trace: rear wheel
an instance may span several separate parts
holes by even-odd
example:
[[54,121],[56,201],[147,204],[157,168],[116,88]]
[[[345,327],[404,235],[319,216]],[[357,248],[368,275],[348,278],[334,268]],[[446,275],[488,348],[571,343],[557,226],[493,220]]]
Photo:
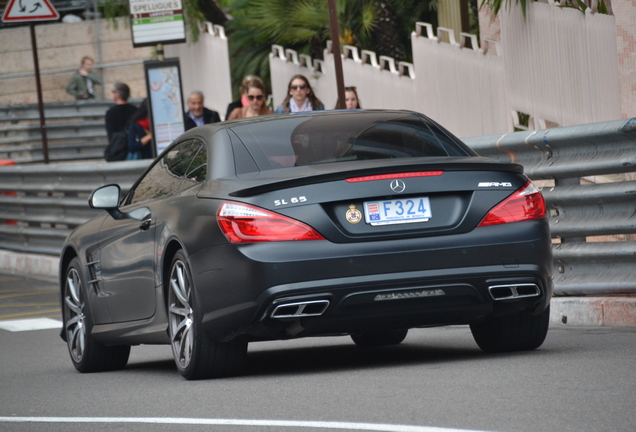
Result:
[[90,337],[89,332],[92,326],[92,318],[90,314],[90,308],[87,302],[87,286],[81,268],[81,264],[78,258],[74,258],[68,267],[66,272],[63,296],[64,300],[62,304],[64,324],[64,330],[70,356],[74,366],[79,371],[84,373],[123,369],[126,365],[129,357],[130,349],[129,345],[111,346],[105,346],[95,341]]
[[200,331],[201,318],[196,305],[196,294],[187,259],[182,251],[178,251],[173,259],[170,270],[168,303],[169,307],[169,332],[174,359],[179,372],[184,378],[191,380],[230,376],[239,373],[245,363],[248,342],[246,338],[240,337],[228,342],[215,341]]
[[508,316],[492,318],[486,321],[470,325],[473,336],[478,345],[483,351],[491,353],[516,351],[533,350],[541,346],[545,339],[548,331],[550,312],[549,305],[543,312],[537,315],[533,315],[528,311],[521,311],[515,314]]
[[369,333],[352,334],[351,337],[355,344],[362,347],[374,347],[396,345],[401,343],[406,337],[409,329],[400,329],[400,330],[368,332]]

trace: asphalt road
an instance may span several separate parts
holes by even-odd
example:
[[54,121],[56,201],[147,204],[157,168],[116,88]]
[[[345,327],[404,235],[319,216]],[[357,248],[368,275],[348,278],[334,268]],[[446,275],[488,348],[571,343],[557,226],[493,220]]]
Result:
[[543,347],[533,352],[498,355],[483,354],[477,347],[467,327],[452,327],[412,330],[401,346],[369,350],[358,349],[347,337],[317,338],[250,344],[245,374],[237,378],[192,382],[184,381],[175,369],[168,345],[133,347],[128,367],[124,371],[81,375],[72,367],[65,344],[59,337],[59,329],[4,331],[1,325],[11,320],[55,316],[49,303],[56,301],[55,282],[0,275],[0,431],[90,431],[94,430],[254,432],[291,431],[377,430],[412,432],[447,432],[451,430],[521,431],[634,431],[636,427],[636,328],[552,326]]

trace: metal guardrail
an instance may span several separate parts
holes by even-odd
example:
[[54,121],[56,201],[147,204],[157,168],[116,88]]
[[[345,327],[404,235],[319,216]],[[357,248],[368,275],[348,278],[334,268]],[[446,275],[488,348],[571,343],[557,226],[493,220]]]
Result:
[[628,242],[581,243],[564,243],[553,246],[553,275],[556,295],[595,295],[636,294],[636,242],[630,241]]
[[88,197],[94,189],[104,184],[117,183],[126,192],[149,164],[151,160],[140,160],[106,163],[73,163],[41,165],[21,165],[0,167],[0,247],[4,249],[25,252],[59,255],[64,239],[77,226],[100,213],[88,207]]
[[532,179],[556,179],[557,186],[542,190],[549,212],[549,220],[552,237],[562,239],[563,243],[553,245],[555,293],[559,295],[610,294],[636,294],[636,241],[594,242],[569,242],[568,240],[582,237],[636,234],[636,181],[626,181],[617,183],[561,185],[560,180],[590,176],[636,172],[636,118],[624,120],[545,130],[516,132],[507,134],[463,139],[465,143],[482,156],[505,162],[515,162],[524,165],[525,173]]
[[466,138],[462,140],[479,154],[500,161],[521,163],[524,167],[526,175],[533,179],[560,179],[630,172],[636,172],[636,118],[631,119],[543,130],[518,132],[500,135]]
[[[45,117],[48,119],[60,119],[82,117],[103,117],[107,109],[114,105],[113,101],[99,100],[92,100],[88,101],[75,101],[69,102],[47,103],[44,106]],[[0,106],[0,122],[7,122],[16,123],[24,121],[37,121],[39,118],[39,110],[37,104],[14,104]]]
[[[74,139],[83,139],[106,138],[106,133],[104,120],[86,120],[77,122],[52,123],[46,124],[47,138],[52,141],[56,141]],[[15,125],[5,126],[0,129],[0,146],[14,144],[34,142],[41,142],[41,134],[39,124],[20,125]]]
[[[114,102],[110,100],[80,100],[78,101],[47,103],[44,106],[45,116],[48,120],[53,119],[57,120],[60,119],[84,117],[98,117],[103,118],[108,108],[114,105]],[[15,123],[28,120],[37,121],[39,118],[38,104],[13,104],[0,106],[0,122],[8,122]],[[129,102],[138,106],[142,99],[130,99]]]
[[[49,143],[49,160],[54,161],[68,161],[92,159],[102,159],[107,142],[104,120],[105,113],[115,103],[105,100],[53,103],[45,104],[45,115],[47,123],[47,135]],[[27,163],[40,162],[44,160],[41,142],[41,133],[39,125],[39,112],[37,104],[17,104],[13,105],[0,106],[0,159],[10,159],[18,163]],[[135,99],[130,102],[139,106],[140,100]]]
[[[102,159],[107,143],[105,135],[103,141],[92,141],[49,145],[49,160],[58,162],[63,161],[74,161],[90,159]],[[0,159],[10,159],[17,163],[24,163],[43,162],[44,158],[42,144],[22,144],[13,146],[4,146],[0,147]]]
[[[566,240],[553,246],[555,294],[560,295],[613,294],[636,294],[636,241],[598,242],[567,242],[574,237],[636,233],[636,180],[617,183],[582,185],[559,185],[543,190],[548,209],[552,237]],[[118,183],[126,190],[149,164],[148,160],[109,163],[34,165],[0,167],[0,248],[26,252],[58,254],[64,238],[73,228],[97,213],[86,205],[91,190],[103,184]],[[467,144],[484,156],[503,161],[522,162],[529,177],[536,179],[563,179],[575,176],[636,172],[636,119],[620,121],[534,132],[519,132],[498,136],[464,139]]]

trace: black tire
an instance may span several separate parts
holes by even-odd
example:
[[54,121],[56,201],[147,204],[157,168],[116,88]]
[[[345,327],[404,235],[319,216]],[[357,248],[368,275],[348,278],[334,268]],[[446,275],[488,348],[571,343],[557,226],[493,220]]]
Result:
[[399,330],[376,332],[371,332],[359,334],[351,334],[351,337],[355,344],[361,347],[375,347],[397,345],[401,343],[406,337],[408,333],[408,329],[399,329]]
[[73,365],[79,372],[86,373],[107,371],[124,369],[128,361],[131,346],[126,345],[112,346],[105,346],[93,340],[89,335],[92,328],[92,318],[90,312],[90,307],[87,301],[87,285],[82,271],[82,267],[78,258],[74,258],[66,269],[63,296],[64,300],[62,305],[65,336],[69,352]]
[[541,346],[545,339],[548,331],[550,314],[550,305],[541,313],[537,315],[533,315],[528,311],[521,311],[515,314],[508,316],[493,318],[487,321],[471,324],[470,328],[474,338],[479,347],[484,351],[489,353],[519,351],[533,350]]
[[167,283],[169,287],[168,298],[169,333],[174,360],[180,375],[189,380],[193,380],[224,377],[236,375],[241,371],[246,360],[248,343],[246,337],[240,337],[228,342],[215,341],[200,331],[201,321],[201,314],[197,308],[196,301],[196,292],[187,259],[183,251],[178,251],[173,258]]

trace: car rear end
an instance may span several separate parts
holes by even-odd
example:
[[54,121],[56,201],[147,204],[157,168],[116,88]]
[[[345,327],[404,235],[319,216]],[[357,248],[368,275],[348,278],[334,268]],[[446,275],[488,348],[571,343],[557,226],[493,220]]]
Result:
[[[221,336],[239,332],[250,334],[255,340],[329,334],[362,334],[372,330],[395,330],[434,325],[469,324],[525,311],[533,315],[545,311],[552,294],[551,271],[551,245],[543,198],[518,165],[498,163],[479,157],[432,121],[416,113],[368,111],[353,113],[330,113],[287,117],[287,124],[282,120],[235,124],[228,132],[236,159],[236,180],[225,198],[220,201],[212,188],[202,189],[200,198],[216,198],[218,225],[227,242],[216,246],[214,271],[201,272],[198,283],[233,287],[233,292],[219,301],[226,308],[211,305],[207,316],[208,330]],[[206,252],[192,256],[195,267],[205,268]]]

